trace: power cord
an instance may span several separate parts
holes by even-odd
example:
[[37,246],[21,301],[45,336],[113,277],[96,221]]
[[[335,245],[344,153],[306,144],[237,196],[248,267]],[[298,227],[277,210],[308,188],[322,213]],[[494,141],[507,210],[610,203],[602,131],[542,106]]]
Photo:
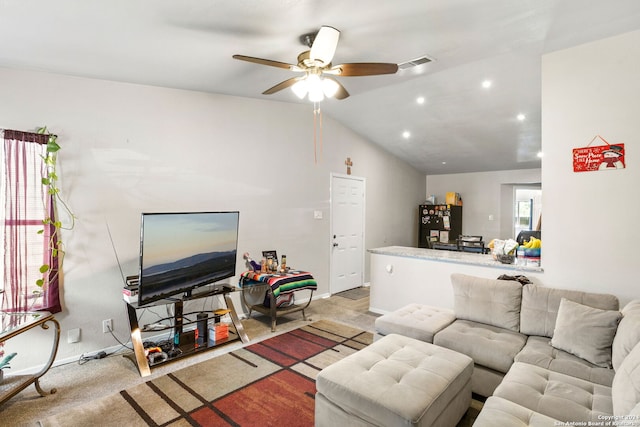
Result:
[[127,343],[124,343],[119,340],[116,336],[111,328],[112,327],[108,327],[109,333],[111,334],[115,341],[116,341],[125,349],[133,351],[133,349],[132,347],[128,347],[127,344],[131,341],[127,341]]
[[[122,350],[117,350],[108,354],[104,351],[100,351],[93,355],[88,355],[82,354],[79,359],[78,362],[79,365],[83,365],[89,361],[102,359],[115,354],[116,353]],[[108,326],[108,331],[117,342],[121,345],[122,349],[127,349],[125,350],[133,351],[133,349],[127,346],[127,343],[122,343],[114,333],[114,331]]]
[[82,365],[86,363],[91,360],[103,359],[103,358],[107,357],[107,353],[103,351],[101,351],[91,356],[86,356],[82,354],[79,359],[77,364]]

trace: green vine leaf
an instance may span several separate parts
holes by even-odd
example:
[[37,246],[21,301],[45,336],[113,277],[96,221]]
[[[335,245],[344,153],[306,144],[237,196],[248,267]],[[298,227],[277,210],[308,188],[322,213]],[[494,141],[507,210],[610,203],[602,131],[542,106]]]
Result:
[[58,151],[61,147],[57,144],[53,138],[50,138],[48,143],[47,144],[47,152],[52,153],[54,153]]
[[45,264],[39,268],[40,273],[45,273],[49,271],[50,267],[49,265]]

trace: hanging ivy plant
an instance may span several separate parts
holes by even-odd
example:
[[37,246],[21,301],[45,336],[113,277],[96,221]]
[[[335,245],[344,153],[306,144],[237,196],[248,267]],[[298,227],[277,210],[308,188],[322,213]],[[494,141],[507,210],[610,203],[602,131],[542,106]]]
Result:
[[[46,126],[38,129],[37,133],[48,135],[48,139],[46,147],[46,154],[43,158],[47,171],[47,175],[42,178],[42,184],[48,187],[48,194],[52,196],[52,205],[49,209],[45,209],[46,213],[43,221],[43,225],[52,229],[52,231],[48,237],[48,245],[51,255],[49,260],[58,259],[58,271],[62,266],[62,262],[65,254],[62,240],[60,238],[60,229],[71,230],[75,224],[75,217],[67,204],[61,196],[61,191],[58,186],[57,163],[57,153],[61,148],[57,141],[57,135],[48,133]],[[64,209],[71,220],[71,224],[65,227],[60,220],[55,217],[60,208]],[[48,274],[52,268],[51,264],[47,263],[40,266],[40,273],[44,274]],[[43,287],[45,282],[43,277],[35,282],[38,286]],[[44,234],[45,229],[40,229],[37,234]]]

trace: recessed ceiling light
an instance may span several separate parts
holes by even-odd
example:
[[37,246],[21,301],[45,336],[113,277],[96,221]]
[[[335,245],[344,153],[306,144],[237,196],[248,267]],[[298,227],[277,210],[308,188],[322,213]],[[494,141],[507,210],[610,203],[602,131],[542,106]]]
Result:
[[482,87],[486,89],[490,88],[492,85],[492,81],[488,80],[484,80],[482,83]]
[[446,161],[443,161],[442,164],[445,165],[446,165]]
[[521,113],[517,115],[517,119],[520,121],[524,121],[526,117],[524,114]]
[[425,102],[425,98],[423,96],[419,96],[416,100],[417,103],[420,104],[424,104]]
[[411,135],[412,134],[408,131],[404,131],[402,134],[403,138],[408,139]]

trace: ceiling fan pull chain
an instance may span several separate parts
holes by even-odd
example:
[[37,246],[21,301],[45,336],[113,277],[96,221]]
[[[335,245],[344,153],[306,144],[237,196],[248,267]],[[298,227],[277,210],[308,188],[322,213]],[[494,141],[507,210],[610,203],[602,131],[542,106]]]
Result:
[[314,102],[314,108],[313,112],[314,120],[314,130],[313,128],[314,136],[314,164],[318,165],[317,164],[318,160],[317,152],[317,148],[319,145],[320,157],[322,160],[322,115],[319,103]]
[[314,165],[317,165],[317,103],[314,102],[313,113],[313,130],[314,150]]
[[323,127],[322,118],[322,113],[320,108],[318,105],[319,125],[319,153],[320,161],[322,161],[323,153],[323,136],[322,131]]

